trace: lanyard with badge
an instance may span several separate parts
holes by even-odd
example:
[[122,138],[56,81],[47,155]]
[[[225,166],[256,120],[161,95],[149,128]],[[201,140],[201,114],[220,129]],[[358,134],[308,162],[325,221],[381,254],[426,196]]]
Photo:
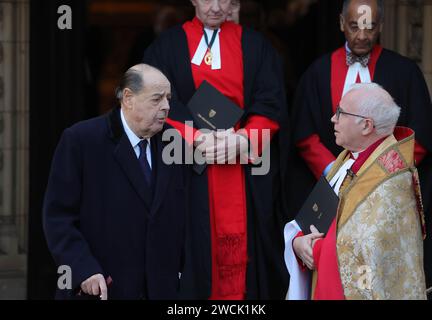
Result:
[[204,36],[207,47],[208,47],[208,51],[206,55],[205,56],[204,60],[207,65],[211,65],[212,63],[213,56],[211,52],[211,48],[215,42],[218,31],[217,29],[213,31],[213,34],[209,44],[207,33],[204,28],[203,30]]

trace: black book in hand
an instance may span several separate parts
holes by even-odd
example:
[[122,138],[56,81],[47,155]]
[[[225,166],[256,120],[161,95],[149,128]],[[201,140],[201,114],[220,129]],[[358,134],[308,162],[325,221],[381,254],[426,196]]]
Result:
[[317,183],[310,194],[297,215],[295,220],[305,235],[311,233],[310,226],[313,225],[317,228],[320,233],[326,234],[336,215],[339,199],[325,177],[323,175]]
[[[200,129],[207,129],[216,131],[220,128],[225,130],[234,127],[236,123],[240,120],[244,112],[241,108],[224,95],[207,81],[203,81],[202,83],[190,100],[187,105],[192,115],[196,127]],[[196,163],[194,165],[194,171],[201,175],[207,165],[204,164],[201,165]]]

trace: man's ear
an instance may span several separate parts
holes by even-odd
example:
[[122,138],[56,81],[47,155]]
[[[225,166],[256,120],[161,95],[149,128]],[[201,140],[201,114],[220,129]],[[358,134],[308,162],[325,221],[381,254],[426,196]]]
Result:
[[363,121],[364,123],[363,130],[362,130],[364,135],[367,135],[373,132],[375,128],[375,127],[373,119],[368,118]]
[[344,19],[343,14],[340,14],[339,19],[340,17],[339,23],[340,21],[340,28],[341,32],[345,32],[344,27]]
[[132,101],[134,97],[133,93],[129,88],[125,88],[124,90],[123,88],[123,105],[128,109],[130,109],[132,107],[133,101]]
[[196,7],[196,0],[190,0],[193,6]]

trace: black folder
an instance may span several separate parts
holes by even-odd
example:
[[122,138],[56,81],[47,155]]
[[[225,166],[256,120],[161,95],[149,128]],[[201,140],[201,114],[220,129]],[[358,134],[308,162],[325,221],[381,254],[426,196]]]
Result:
[[326,234],[336,215],[339,201],[338,197],[324,176],[322,176],[315,186],[300,210],[295,219],[305,235],[311,233],[310,229],[310,225],[314,225],[320,232]]
[[[240,120],[244,112],[241,108],[224,95],[207,81],[203,81],[202,83],[190,100],[187,105],[192,115],[194,122],[196,128],[203,129],[215,130],[222,129],[228,129],[234,127],[236,123]],[[200,165],[195,163],[194,166],[194,171],[201,175],[207,165],[204,164]]]

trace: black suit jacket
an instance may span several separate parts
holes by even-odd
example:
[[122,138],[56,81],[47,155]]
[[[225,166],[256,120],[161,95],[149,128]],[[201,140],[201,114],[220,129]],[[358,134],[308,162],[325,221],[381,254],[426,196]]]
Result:
[[165,165],[162,161],[162,150],[164,143],[160,133],[151,138],[152,146],[153,170],[156,170],[154,193],[153,198],[146,183],[137,158],[127,136],[124,132],[120,118],[120,108],[107,115],[78,123],[64,131],[54,156],[44,203],[44,228],[49,248],[57,264],[70,266],[72,271],[72,290],[58,290],[57,298],[73,297],[82,281],[95,274],[100,273],[106,277],[111,276],[113,283],[108,289],[108,299],[176,299],[180,273],[182,269],[182,257],[184,238],[184,224],[186,208],[185,184],[186,180],[184,166],[176,165]]

